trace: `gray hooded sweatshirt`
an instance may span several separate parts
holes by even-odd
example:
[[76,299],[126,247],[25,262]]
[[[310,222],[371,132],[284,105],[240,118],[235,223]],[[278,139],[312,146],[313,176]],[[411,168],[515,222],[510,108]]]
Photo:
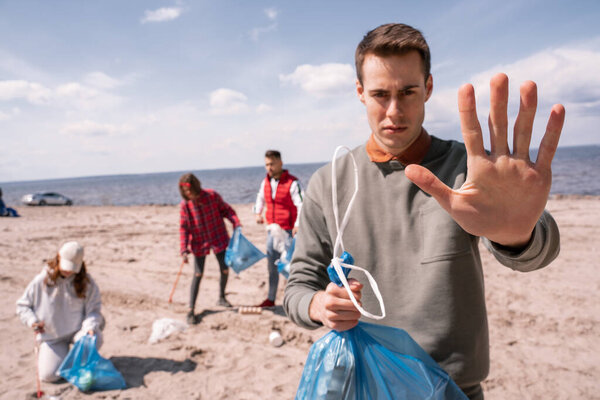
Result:
[[[364,145],[352,150],[358,165],[359,189],[343,238],[345,249],[354,256],[355,265],[368,269],[378,284],[388,316],[380,321],[368,321],[404,329],[464,388],[476,385],[486,377],[489,367],[489,346],[482,266],[478,246],[479,239],[463,230],[435,200],[412,183],[404,174],[404,165],[370,162]],[[331,163],[316,172],[310,180],[304,202],[299,231],[284,300],[284,308],[291,320],[301,326],[312,329],[321,325],[310,319],[308,311],[313,296],[319,290],[324,290],[329,281],[326,268],[330,262],[336,235],[331,190]],[[533,271],[549,264],[559,253],[559,231],[550,213],[544,212],[535,227],[530,244],[517,253],[483,239],[486,246],[503,265],[521,272]],[[454,141],[444,141],[432,136],[431,146],[421,165],[429,169],[449,187],[458,188],[465,182],[467,171],[467,159],[464,145]],[[354,168],[349,155],[338,158],[336,169],[340,218],[345,213],[354,190]],[[379,314],[379,305],[363,274],[352,271],[349,275],[365,283],[361,299],[364,309]]]
[[73,284],[75,275],[65,278],[59,276],[53,285],[44,285],[44,279],[49,275],[46,266],[29,284],[21,298],[16,301],[16,313],[24,324],[31,328],[34,323],[43,321],[45,332],[41,334],[41,341],[70,340],[79,331],[87,332],[91,330],[96,332],[104,328],[104,319],[101,313],[101,298],[99,289],[92,277],[88,274],[89,281],[87,285],[84,299],[77,297]]

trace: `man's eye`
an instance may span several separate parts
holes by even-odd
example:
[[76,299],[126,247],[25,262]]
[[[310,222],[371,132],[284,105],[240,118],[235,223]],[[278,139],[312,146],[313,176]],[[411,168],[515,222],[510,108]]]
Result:
[[377,92],[373,94],[373,97],[382,98],[386,96],[387,94],[383,92]]

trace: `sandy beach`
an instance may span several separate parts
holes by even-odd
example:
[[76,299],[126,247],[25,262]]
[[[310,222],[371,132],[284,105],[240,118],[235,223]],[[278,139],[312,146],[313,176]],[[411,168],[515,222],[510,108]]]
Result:
[[[68,383],[42,384],[44,393],[66,399],[290,399],[294,397],[310,345],[328,331],[323,328],[310,331],[297,327],[287,319],[280,305],[285,281],[281,280],[276,309],[257,315],[242,315],[233,310],[216,306],[219,274],[215,256],[208,257],[196,310],[202,322],[155,344],[148,344],[153,322],[161,317],[185,320],[192,269],[191,264],[185,267],[171,305],[167,302],[179,265],[178,206],[75,207],[17,207],[22,219],[0,219],[0,342],[2,350],[0,362],[0,399],[23,399],[35,392],[34,335],[15,316],[15,303],[28,283],[43,267],[43,260],[53,256],[61,243],[67,240],[79,240],[85,247],[88,270],[101,288],[106,325],[101,355],[110,359],[122,373],[128,385],[126,390],[83,394]],[[518,273],[501,266],[482,247],[491,345],[491,372],[484,384],[486,399],[600,399],[600,275],[596,270],[600,265],[600,197],[553,197],[547,206],[559,224],[562,241],[560,257],[546,269],[527,274]],[[227,291],[228,300],[235,306],[257,304],[265,298],[267,290],[266,259],[238,275],[231,273]],[[266,233],[264,227],[255,224],[250,204],[234,205],[244,227],[243,233],[264,252]],[[273,329],[280,331],[285,343],[280,347],[270,346],[268,336]]]

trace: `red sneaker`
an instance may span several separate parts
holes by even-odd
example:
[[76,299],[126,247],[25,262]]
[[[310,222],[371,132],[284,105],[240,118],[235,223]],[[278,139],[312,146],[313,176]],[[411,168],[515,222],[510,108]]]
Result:
[[275,302],[268,299],[266,299],[259,305],[256,307],[267,308],[271,308],[275,307]]

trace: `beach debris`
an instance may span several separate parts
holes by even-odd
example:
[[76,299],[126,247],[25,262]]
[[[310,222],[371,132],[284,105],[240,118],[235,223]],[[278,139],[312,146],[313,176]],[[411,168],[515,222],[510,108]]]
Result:
[[283,343],[283,339],[280,334],[279,331],[274,330],[270,333],[269,337],[269,341],[272,346],[276,347],[280,347]]
[[240,306],[238,309],[238,313],[241,314],[261,314],[263,309],[261,307],[251,306]]
[[187,324],[181,321],[173,319],[167,318],[163,318],[154,321],[152,327],[152,332],[150,337],[148,341],[150,344],[154,344],[166,338],[172,334],[177,332],[181,332],[188,328]]
[[292,239],[291,235],[281,228],[281,226],[275,223],[273,223],[266,226],[266,230],[270,235],[272,239],[273,243],[273,247],[277,252],[282,253],[285,251]]

